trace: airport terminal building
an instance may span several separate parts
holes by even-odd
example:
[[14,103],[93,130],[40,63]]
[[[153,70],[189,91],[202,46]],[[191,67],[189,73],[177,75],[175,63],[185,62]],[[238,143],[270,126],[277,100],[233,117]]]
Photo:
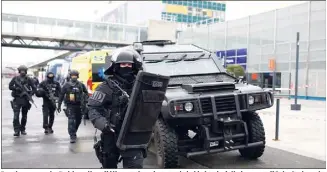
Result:
[[193,24],[201,25],[208,24],[216,23],[225,21],[225,17],[226,5],[225,1],[185,1],[165,0],[160,1],[134,1],[126,2],[122,3],[114,9],[104,15],[101,19],[102,22],[120,23],[138,25],[146,25],[147,21],[152,20],[161,20],[176,23],[179,25],[180,29],[183,29],[189,27]]
[[[272,71],[268,65],[270,60],[275,60],[276,78],[277,88],[291,88],[291,95],[294,95],[295,74],[296,62],[296,33],[300,32],[299,57],[299,67],[298,96],[305,99],[326,100],[326,1],[312,1],[301,4],[239,19],[221,23],[217,23],[197,28],[190,28],[180,34],[179,43],[192,43],[209,49],[217,53],[220,58],[225,59],[226,65],[233,64],[239,64],[243,66],[248,74],[247,78],[251,83],[255,83],[263,87],[272,87]],[[284,94],[290,94],[286,90]]]
[[[95,34],[93,38],[107,38],[108,41],[141,41],[150,39],[152,35],[156,35],[165,31],[164,21],[171,22],[182,27],[177,27],[176,31],[181,33],[175,35],[178,43],[186,44],[191,43],[209,49],[217,54],[227,65],[234,64],[238,64],[243,66],[247,73],[247,78],[251,83],[264,87],[272,88],[272,69],[269,68],[269,61],[275,60],[276,80],[276,88],[291,88],[291,92],[283,90],[283,94],[289,94],[294,95],[295,79],[296,39],[296,33],[300,32],[299,73],[299,78],[298,91],[300,98],[320,100],[325,100],[326,94],[326,1],[315,1],[307,2],[297,5],[251,16],[236,20],[225,22],[225,14],[226,6],[224,1],[200,1],[169,1],[135,2],[122,2],[115,8],[103,13],[103,15],[98,21],[104,22],[92,28]],[[156,26],[162,26],[161,30],[157,30],[155,34],[151,31],[154,27],[146,26],[149,20],[160,20]],[[89,28],[84,28],[74,35],[82,37],[89,34]],[[141,26],[139,31],[130,29],[128,25],[137,25]],[[111,25],[109,35],[106,35],[109,23],[123,23],[124,25],[115,24]]]

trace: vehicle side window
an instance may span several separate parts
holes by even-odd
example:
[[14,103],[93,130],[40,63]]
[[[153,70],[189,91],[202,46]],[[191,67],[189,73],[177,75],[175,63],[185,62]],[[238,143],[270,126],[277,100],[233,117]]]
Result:
[[110,63],[111,56],[107,56],[105,59],[105,63],[99,64],[92,64],[92,82],[103,82],[106,76],[104,75],[104,71],[109,67]]

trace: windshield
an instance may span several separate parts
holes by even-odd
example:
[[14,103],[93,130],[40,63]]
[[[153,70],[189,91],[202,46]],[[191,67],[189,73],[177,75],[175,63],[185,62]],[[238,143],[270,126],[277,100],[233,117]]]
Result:
[[165,54],[167,53],[159,54],[144,54],[144,66],[145,70],[149,72],[167,76],[186,75],[205,74],[212,73],[216,73],[220,72],[219,69],[211,57],[212,54],[200,52],[194,53],[177,53]]
[[103,53],[104,61],[96,63],[92,63],[92,82],[103,82],[105,80],[106,76],[104,73],[104,72],[110,65],[111,62],[110,61],[111,56],[104,56],[106,55],[104,51]]
[[108,66],[108,64],[92,64],[92,82],[103,82],[105,79],[106,75],[104,73],[105,69],[106,70]]

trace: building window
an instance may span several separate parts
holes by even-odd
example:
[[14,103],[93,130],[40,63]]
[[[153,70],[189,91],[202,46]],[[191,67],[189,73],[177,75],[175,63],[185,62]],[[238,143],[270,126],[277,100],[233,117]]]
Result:
[[188,7],[188,11],[192,11],[192,7]]
[[201,12],[203,10],[199,8],[196,9],[197,12]]
[[188,15],[191,16],[192,16],[192,12],[189,12]]
[[198,7],[202,9],[203,7],[203,2],[202,1],[198,1]]
[[222,11],[226,11],[226,5],[224,4],[222,4]]
[[203,11],[203,16],[206,16],[207,14],[207,12],[205,11]]
[[217,11],[212,11],[212,17],[217,17],[218,15],[217,16]]

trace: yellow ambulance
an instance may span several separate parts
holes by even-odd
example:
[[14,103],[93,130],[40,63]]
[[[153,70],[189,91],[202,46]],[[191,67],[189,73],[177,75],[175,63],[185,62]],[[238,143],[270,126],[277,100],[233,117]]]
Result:
[[103,80],[104,82],[104,71],[109,65],[110,61],[106,57],[107,55],[111,55],[111,54],[113,50],[109,49],[103,49],[105,50],[100,50],[90,51],[83,54],[81,54],[73,58],[71,64],[70,69],[79,71],[79,81],[81,81],[87,88],[90,96],[94,91],[95,89]]

